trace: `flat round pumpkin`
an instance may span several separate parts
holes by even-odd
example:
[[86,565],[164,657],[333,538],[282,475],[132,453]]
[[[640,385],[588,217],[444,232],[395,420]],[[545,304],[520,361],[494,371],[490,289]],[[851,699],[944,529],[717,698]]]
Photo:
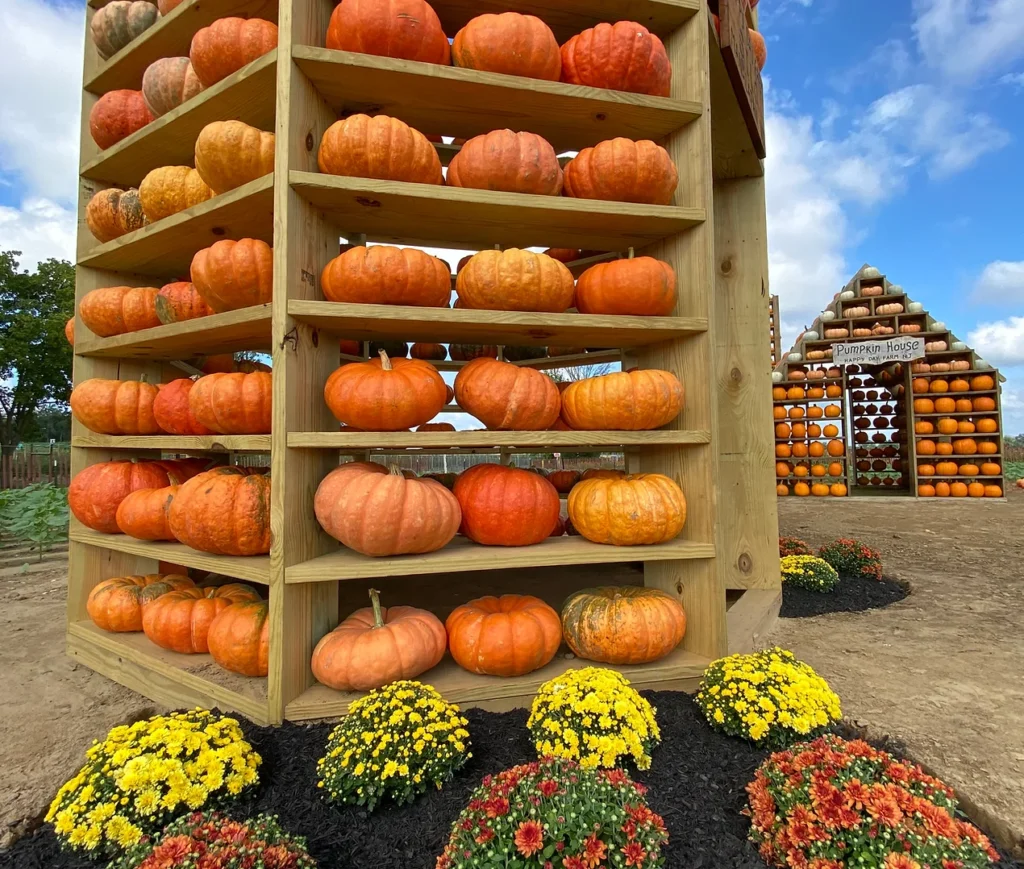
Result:
[[436,13],[425,0],[342,0],[333,11],[326,36],[326,48],[450,66],[451,50]]
[[154,117],[161,117],[189,100],[203,90],[203,86],[195,72],[188,57],[168,57],[156,60],[147,68],[143,76],[142,93],[145,104]]
[[176,541],[169,524],[169,509],[180,486],[174,485],[169,487],[140,489],[132,492],[125,497],[118,506],[115,516],[116,524],[121,532],[136,539],[158,541]]
[[207,632],[207,644],[212,658],[224,669],[250,677],[266,677],[269,670],[269,607],[266,601],[250,601],[232,603],[214,617]]
[[258,18],[225,17],[217,20],[196,32],[192,40],[189,54],[195,73],[205,87],[210,87],[255,60],[276,48],[278,44],[278,28],[274,23]]
[[146,218],[151,223],[180,212],[211,199],[215,194],[195,169],[187,166],[163,166],[148,172],[139,187],[139,195]]
[[628,546],[663,543],[675,539],[683,529],[687,516],[686,500],[680,487],[668,477],[660,474],[642,474],[616,479],[593,479],[579,482],[570,492],[567,506],[570,520],[582,536],[593,542],[621,546]]
[[224,193],[274,172],[275,148],[275,135],[237,120],[213,122],[205,126],[198,136],[195,146],[195,167],[202,180],[217,194]]
[[562,313],[572,306],[574,294],[574,282],[572,274],[562,262],[543,254],[513,248],[502,251],[492,250],[483,251],[473,256],[457,276],[456,286],[461,306],[472,309],[526,311]]
[[685,392],[682,382],[670,372],[653,369],[645,369],[609,374],[572,383],[562,394],[562,417],[575,430],[649,430],[658,428],[674,420],[684,408]]
[[563,188],[563,172],[551,143],[533,133],[512,131],[505,128],[469,139],[451,160],[446,178],[447,186],[551,196],[560,196]]
[[318,153],[318,166],[321,172],[326,174],[442,185],[443,178],[440,160],[434,147],[423,134],[399,120],[383,115],[370,116],[357,114],[335,122],[324,132]]
[[181,378],[160,386],[159,391],[153,403],[153,413],[158,425],[169,434],[191,436],[203,436],[213,434],[213,430],[201,424],[195,417],[189,403],[189,394],[194,385],[194,381],[188,378]]
[[220,467],[196,475],[181,486],[171,505],[169,519],[172,532],[178,540],[196,550],[222,555],[243,556],[267,554],[270,550],[270,477],[257,474],[247,474],[244,470],[233,467]]
[[155,309],[157,317],[163,325],[189,320],[210,315],[214,312],[191,282],[173,282],[162,287],[157,294],[155,301]]
[[521,676],[546,666],[554,657],[561,643],[562,633],[559,617],[556,611],[541,599],[527,595],[506,594],[500,597],[488,596],[478,598],[456,608],[445,622],[451,655],[460,666],[472,673],[505,677]]
[[523,470],[495,464],[482,464],[471,467],[460,475],[454,486],[454,493],[459,502],[463,514],[462,533],[475,542],[486,545],[521,546],[539,543],[549,537],[559,518],[560,500],[554,486],[540,475]]
[[110,91],[99,98],[90,111],[89,126],[91,136],[102,151],[109,148],[141,129],[154,120],[144,101],[141,91],[123,89]]
[[271,433],[272,411],[272,375],[265,372],[239,373],[214,373],[198,378],[189,393],[189,404],[192,415],[201,425],[217,433],[232,435],[255,434],[267,434]]
[[674,311],[677,299],[676,273],[668,263],[649,257],[638,257],[597,264],[582,273],[577,282],[575,300],[577,309],[584,314],[637,315],[642,316],[669,316]]
[[665,205],[671,204],[678,181],[678,171],[667,151],[652,141],[634,141],[623,138],[616,138],[582,150],[565,166],[564,195],[577,198]]
[[182,480],[185,476],[178,469],[168,463],[151,461],[147,462],[111,461],[91,465],[81,471],[72,478],[68,491],[69,508],[76,519],[89,528],[103,533],[114,534],[120,532],[116,520],[116,511],[121,502],[133,491],[146,488],[162,488]]
[[147,0],[113,0],[104,6],[96,10],[90,23],[90,35],[101,58],[106,59],[116,54],[157,22],[158,16],[158,9]]
[[258,239],[244,238],[240,240],[221,240],[195,254],[191,264],[191,279],[196,289],[214,312],[223,312],[272,302],[273,292],[273,249],[266,243]]
[[536,370],[493,359],[481,358],[472,361],[459,371],[455,380],[455,394],[459,406],[470,413],[492,430],[521,430],[538,431],[547,430],[559,416],[561,401],[557,387],[548,375]]
[[561,74],[562,62],[560,48],[551,29],[537,16],[506,12],[498,14],[485,14],[475,17],[455,35],[451,50],[453,66],[557,82]]
[[449,267],[439,259],[415,248],[401,248],[384,245],[370,247],[360,246],[350,248],[330,261],[323,270],[321,277],[321,288],[327,301],[368,304],[403,305],[429,307],[449,307],[451,295],[451,276]]
[[201,654],[209,652],[208,635],[211,624],[216,616],[231,605],[242,602],[255,602],[260,600],[258,592],[252,587],[242,583],[231,583],[220,587],[199,588],[195,587],[178,589],[160,596],[148,603],[143,612],[143,631],[151,641],[162,648],[183,654]]
[[163,431],[154,417],[153,406],[159,388],[146,382],[110,380],[99,378],[91,378],[80,383],[71,391],[70,404],[73,416],[92,432],[113,435],[155,435]]
[[122,190],[117,188],[108,188],[95,193],[86,207],[86,220],[89,230],[100,243],[107,242],[145,226],[146,220],[137,189]]
[[630,21],[621,21],[614,24],[602,23],[573,37],[562,46],[562,81],[573,84],[660,96],[670,96],[672,69],[665,48],[660,39],[641,24]]
[[97,627],[109,632],[141,632],[143,628],[142,619],[143,608],[151,600],[170,591],[194,586],[193,581],[184,575],[153,574],[149,575],[134,575],[108,578],[98,583],[89,594],[86,606],[89,617]]

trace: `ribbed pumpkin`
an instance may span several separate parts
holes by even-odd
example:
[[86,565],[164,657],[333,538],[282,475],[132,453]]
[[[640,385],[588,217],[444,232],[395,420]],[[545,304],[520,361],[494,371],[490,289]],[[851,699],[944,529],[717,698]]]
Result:
[[396,465],[392,465],[390,472],[378,466],[354,468],[342,466],[324,479],[314,499],[317,517],[325,531],[346,546],[364,555],[377,557],[433,552],[447,545],[455,537],[461,522],[461,510],[455,496],[438,482],[428,479],[407,479]]
[[678,171],[667,151],[652,141],[634,141],[623,138],[617,138],[580,151],[565,167],[564,193],[568,196],[578,198],[664,205],[671,204],[678,180]]
[[257,239],[246,238],[239,240],[221,240],[195,254],[191,264],[191,279],[200,295],[215,312],[223,312],[271,302],[273,290],[273,249],[266,243]]
[[98,241],[107,242],[134,231],[145,225],[146,221],[137,189],[122,190],[117,188],[109,188],[97,192],[90,200],[86,209],[86,220],[89,230]]
[[79,315],[87,328],[99,337],[109,337],[161,325],[155,311],[155,300],[159,291],[153,287],[108,287],[89,291],[79,302]]
[[151,641],[162,648],[183,654],[201,654],[209,652],[208,637],[210,626],[216,616],[231,605],[242,602],[254,602],[260,600],[258,592],[250,586],[242,583],[231,583],[219,587],[199,588],[184,588],[169,592],[148,603],[143,612],[143,631]]
[[195,167],[202,180],[218,195],[274,172],[275,135],[236,120],[210,122],[200,133],[195,143]]
[[157,0],[157,3],[159,11],[162,16],[166,16],[183,2],[185,0]]
[[161,117],[189,100],[203,90],[203,86],[196,75],[188,57],[168,57],[155,60],[144,72],[142,84],[142,94],[146,106],[154,117]]
[[458,274],[456,285],[462,307],[473,309],[530,311],[562,313],[573,304],[574,282],[571,272],[563,263],[546,255],[513,248],[504,251],[488,250],[476,254]]
[[116,534],[119,530],[116,520],[116,511],[121,502],[133,491],[146,488],[162,488],[180,481],[184,477],[171,466],[170,474],[166,463],[153,462],[110,461],[88,466],[73,477],[68,492],[69,507],[75,518],[87,527],[103,533]]
[[684,407],[685,391],[682,383],[670,372],[653,369],[614,373],[572,383],[562,394],[562,417],[575,430],[648,430],[655,429],[675,419]]
[[450,45],[436,14],[430,5],[422,0],[342,0],[332,14],[326,36],[326,48],[437,64],[448,66],[451,62]]
[[505,129],[490,132],[470,139],[451,160],[446,178],[447,186],[551,196],[560,196],[563,188],[563,173],[554,149],[549,142],[534,133],[513,131]]
[[527,595],[507,594],[500,597],[484,596],[457,607],[446,619],[449,646],[453,659],[463,668],[475,674],[508,677],[521,676],[546,666],[554,657],[563,639],[558,613],[541,599]]
[[80,383],[73,389],[70,398],[71,414],[92,432],[112,435],[151,435],[161,433],[161,428],[154,417],[153,404],[159,388],[146,382],[113,380],[98,378],[91,378]]
[[551,29],[537,16],[506,12],[499,14],[483,14],[473,19],[456,34],[451,48],[452,64],[458,67],[558,82],[561,73],[562,61],[558,43]]
[[575,305],[580,312],[586,314],[634,315],[645,316],[667,316],[672,314],[677,300],[676,273],[668,263],[649,257],[638,257],[594,265],[581,274],[576,286]]
[[160,323],[167,324],[189,320],[209,315],[213,312],[191,282],[175,282],[166,285],[160,289],[155,300],[155,310]]
[[195,383],[191,379],[181,378],[160,386],[159,391],[153,402],[153,414],[158,426],[170,434],[189,436],[203,436],[213,434],[212,430],[201,424],[195,417],[190,408],[189,395]]
[[164,166],[150,171],[145,177],[139,187],[140,200],[147,219],[151,223],[180,212],[211,199],[215,194],[195,169],[187,166]]
[[478,358],[497,358],[498,354],[498,348],[494,345],[486,345],[453,343],[449,345],[449,353],[452,360],[457,361],[469,361]]
[[145,540],[176,540],[170,529],[168,516],[170,507],[179,488],[178,484],[169,487],[140,489],[132,492],[124,498],[118,506],[115,516],[116,524],[121,532],[133,538]]
[[391,359],[381,350],[379,359],[345,365],[335,371],[327,380],[324,390],[325,401],[336,418],[343,423],[367,431],[397,431],[417,426],[430,420],[439,413],[446,401],[445,383],[434,367],[427,362],[415,359]]
[[538,346],[517,346],[507,345],[503,347],[503,356],[506,361],[519,362],[545,358],[547,354],[546,348]]
[[482,464],[471,467],[460,475],[454,487],[454,493],[460,504],[463,516],[462,533],[474,542],[487,545],[520,546],[540,543],[550,535],[559,517],[560,501],[554,486],[543,477],[525,470],[494,464]]
[[601,468],[590,468],[583,472],[580,480],[607,479],[623,479],[626,475],[625,471],[615,469]]
[[410,356],[413,358],[434,361],[443,361],[447,359],[448,353],[447,349],[443,344],[429,343],[414,343],[410,349]]
[[597,543],[625,546],[663,543],[675,539],[684,527],[687,515],[686,500],[680,487],[668,477],[660,474],[640,474],[619,479],[593,479],[579,482],[568,495],[568,514],[574,526],[583,537]]
[[189,393],[189,404],[192,415],[201,425],[219,434],[237,435],[248,434],[267,434],[271,433],[272,411],[272,375],[264,372],[246,373],[214,373],[198,378]]
[[541,431],[549,428],[558,417],[561,406],[560,394],[553,380],[542,372],[493,359],[481,358],[472,361],[459,371],[455,380],[455,394],[459,406],[483,422],[488,429]]
[[107,59],[118,52],[156,23],[158,16],[158,9],[147,0],[113,0],[94,13],[90,26],[91,37],[101,58]]
[[75,339],[75,319],[73,316],[65,322],[64,332],[66,339],[70,346],[74,347]]
[[234,17],[225,17],[197,31],[192,40],[189,54],[195,73],[205,87],[209,87],[276,48],[278,41],[278,28],[272,22],[257,18],[245,19]]
[[631,21],[621,21],[614,24],[602,23],[573,37],[561,47],[562,65],[561,80],[568,83],[660,96],[669,96],[672,70],[664,45],[659,38],[642,25]]
[[231,604],[214,617],[207,631],[207,645],[212,658],[224,669],[250,677],[263,677],[268,675],[269,665],[269,605],[262,601],[244,601]]
[[236,467],[219,467],[199,474],[181,485],[170,509],[170,523],[172,532],[179,541],[197,550],[217,554],[239,556],[266,554],[270,549],[270,476],[248,474]]
[[90,135],[102,151],[109,148],[141,129],[154,120],[143,99],[141,91],[123,89],[108,92],[99,98],[90,111],[89,120]]
[[434,147],[423,134],[399,120],[383,115],[371,117],[360,113],[336,122],[327,129],[322,138],[318,153],[318,165],[321,172],[328,174],[439,185],[443,183],[440,159]]
[[149,575],[133,575],[109,578],[98,583],[89,594],[86,606],[90,620],[103,630],[111,632],[138,632],[143,630],[142,615],[143,609],[148,602],[171,591],[195,586],[193,581],[184,575],[153,574]]
[[439,259],[415,248],[400,248],[383,245],[353,247],[331,260],[324,268],[321,277],[321,290],[328,301],[366,304],[404,305],[430,307],[448,307],[451,295],[451,274],[448,266]]
[[580,479],[580,472],[572,470],[558,470],[550,473],[547,478],[555,487],[558,492],[562,494],[568,494]]
[[624,586],[620,587],[602,587],[578,591],[568,597],[562,607],[561,624],[566,642],[578,658],[616,665],[633,665],[653,662],[671,653],[684,638],[687,621],[684,609],[676,598],[661,589]]
[[324,685],[342,691],[368,691],[398,680],[413,679],[437,665],[444,656],[447,640],[445,628],[438,618],[428,611],[407,606],[381,608],[377,590],[370,589],[369,593],[373,607],[357,610],[321,639],[313,651],[311,666],[314,677]]

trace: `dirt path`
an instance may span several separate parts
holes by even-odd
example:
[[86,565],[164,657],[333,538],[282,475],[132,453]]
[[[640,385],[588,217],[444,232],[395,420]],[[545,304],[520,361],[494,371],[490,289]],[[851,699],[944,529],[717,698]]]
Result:
[[817,545],[839,536],[853,536],[882,551],[886,571],[912,583],[912,596],[886,610],[781,621],[767,640],[790,649],[828,678],[841,697],[845,716],[867,727],[873,735],[891,734],[903,741],[912,757],[943,777],[980,811],[978,818],[1005,843],[1014,843],[1017,856],[1024,856],[1024,534],[1024,493],[1012,492],[1007,502],[927,502],[895,499],[864,501],[783,499],[780,505],[781,531]]

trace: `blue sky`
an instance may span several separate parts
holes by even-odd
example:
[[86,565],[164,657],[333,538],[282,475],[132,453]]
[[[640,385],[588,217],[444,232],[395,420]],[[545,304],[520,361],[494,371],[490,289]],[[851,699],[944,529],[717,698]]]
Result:
[[[761,28],[768,40],[767,91],[769,236],[772,291],[780,294],[785,335],[793,337],[864,262],[876,265],[1008,375],[1004,399],[1008,432],[1024,432],[1024,179],[1024,0],[760,0]],[[23,249],[25,266],[52,255],[73,258],[84,0],[0,0],[0,197],[0,247]]]

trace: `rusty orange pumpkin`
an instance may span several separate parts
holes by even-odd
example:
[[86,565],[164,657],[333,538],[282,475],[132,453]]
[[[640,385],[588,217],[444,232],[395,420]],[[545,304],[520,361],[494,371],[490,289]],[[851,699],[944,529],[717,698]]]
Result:
[[456,286],[461,306],[473,309],[526,311],[560,313],[565,311],[573,304],[574,284],[572,274],[564,264],[544,254],[511,248],[503,251],[489,250],[475,254],[457,276]]
[[447,186],[549,196],[560,196],[563,188],[563,172],[554,148],[548,141],[533,133],[504,130],[494,131],[469,139],[451,160],[446,178]]
[[199,424],[217,433],[233,435],[250,434],[266,434],[271,432],[272,412],[272,375],[265,372],[245,373],[217,373],[205,375],[196,380],[188,395],[191,414]]
[[598,314],[656,316],[669,316],[673,311],[677,302],[676,273],[669,264],[650,257],[637,257],[632,259],[622,259],[607,263],[600,263],[584,271],[577,282],[575,299],[577,309],[583,314]]
[[218,587],[200,588],[195,587],[178,589],[160,596],[147,604],[143,611],[143,631],[151,641],[162,648],[184,654],[199,654],[209,652],[208,637],[210,626],[216,616],[228,607],[239,602],[260,600],[258,592],[252,587],[242,583],[232,583]]
[[557,420],[561,407],[561,398],[553,380],[542,372],[489,358],[477,358],[460,370],[455,380],[455,395],[459,406],[476,417],[490,429],[499,430],[539,431],[548,429]]
[[399,120],[383,115],[370,116],[357,114],[333,123],[323,135],[318,153],[318,166],[322,173],[336,175],[441,185],[443,181],[440,159],[434,147],[423,134]]
[[168,487],[140,489],[133,491],[124,498],[118,506],[115,515],[115,520],[120,531],[135,539],[176,541],[169,524],[169,509],[180,486],[173,485]]
[[484,596],[457,607],[448,617],[445,624],[452,656],[461,667],[475,674],[508,677],[521,676],[546,666],[553,658],[561,644],[562,632],[557,612],[541,599],[527,595],[507,594],[500,597]]
[[263,677],[269,674],[269,607],[267,602],[250,600],[233,603],[215,616],[209,626],[207,640],[209,652],[215,661],[226,670],[250,677]]
[[270,477],[259,474],[248,474],[242,469],[228,466],[215,468],[201,473],[181,485],[171,505],[169,519],[171,531],[179,541],[196,550],[222,555],[243,556],[266,554],[270,552]]
[[143,609],[148,602],[168,592],[194,586],[193,581],[184,575],[153,574],[149,575],[134,575],[109,578],[98,583],[89,594],[86,606],[89,617],[101,629],[111,632],[138,632],[143,630]]
[[616,138],[582,150],[564,168],[564,195],[576,198],[667,205],[671,204],[678,181],[678,171],[667,151],[650,140],[635,141],[623,138]]
[[329,262],[321,274],[321,288],[326,299],[333,302],[434,307],[449,307],[451,293],[451,278],[449,267],[439,259],[415,248],[400,248],[383,245],[370,247],[360,246],[351,248]]

